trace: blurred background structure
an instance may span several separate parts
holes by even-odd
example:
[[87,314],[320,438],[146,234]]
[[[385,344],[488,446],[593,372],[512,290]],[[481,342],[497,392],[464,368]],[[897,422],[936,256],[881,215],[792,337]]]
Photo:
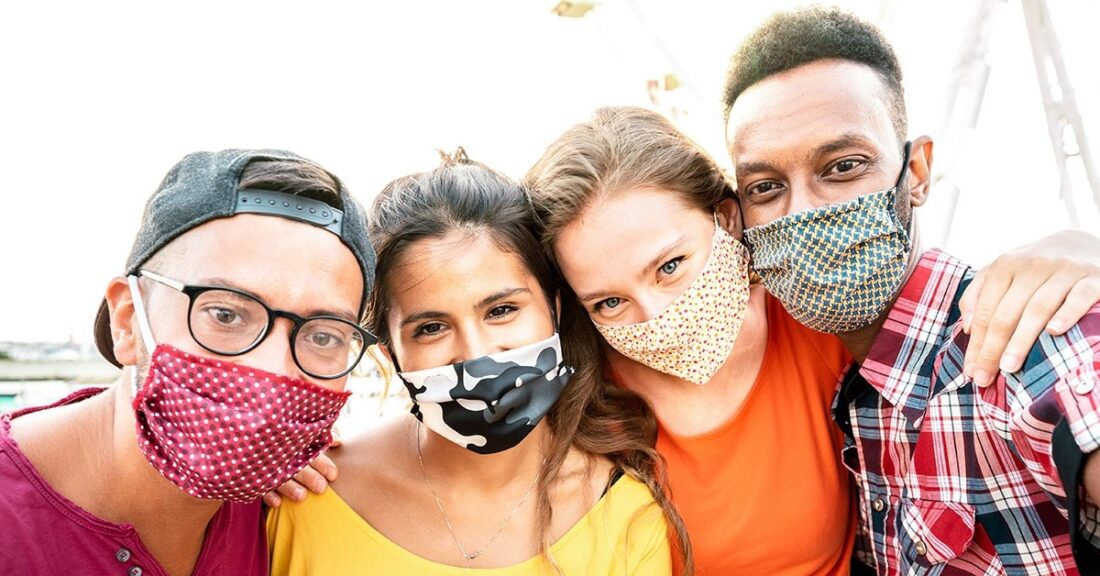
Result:
[[[773,12],[807,3],[788,0],[768,3],[641,0],[415,0],[385,3],[192,1],[182,5],[113,0],[95,3],[44,0],[6,5],[0,14],[1,85],[0,92],[0,243],[5,281],[0,288],[0,382],[0,408],[57,394],[42,383],[109,379],[114,371],[97,361],[90,343],[93,316],[107,281],[121,270],[145,200],[172,163],[192,150],[237,147],[285,147],[318,161],[338,174],[364,203],[392,177],[435,166],[437,149],[463,145],[473,157],[519,178],[552,139],[600,105],[633,104],[660,109],[727,167],[719,98],[727,60],[743,37]],[[1100,137],[1100,75],[1092,61],[1100,46],[1092,30],[1100,19],[1100,4],[1059,0],[935,0],[921,4],[887,0],[849,0],[838,4],[879,25],[894,44],[904,67],[911,136],[930,133],[936,140],[935,187],[920,217],[925,239],[979,266],[1011,248],[1069,226],[1100,233],[1100,185],[1088,143]],[[361,381],[364,399],[382,393],[376,377]]]

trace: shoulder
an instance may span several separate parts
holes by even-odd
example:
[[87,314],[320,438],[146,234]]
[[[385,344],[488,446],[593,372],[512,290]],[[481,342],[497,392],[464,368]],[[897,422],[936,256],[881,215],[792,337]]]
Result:
[[604,497],[604,508],[598,511],[602,517],[596,523],[610,534],[618,534],[621,545],[625,546],[624,554],[630,563],[638,565],[667,565],[670,557],[669,526],[663,510],[655,500],[647,484],[625,474],[610,489]]
[[408,414],[400,414],[384,421],[344,441],[340,447],[331,449],[328,454],[337,465],[338,475],[333,487],[346,502],[357,510],[368,504],[380,494],[385,494],[404,485],[404,481],[413,473],[419,474],[419,469],[410,469],[415,443],[415,418]]

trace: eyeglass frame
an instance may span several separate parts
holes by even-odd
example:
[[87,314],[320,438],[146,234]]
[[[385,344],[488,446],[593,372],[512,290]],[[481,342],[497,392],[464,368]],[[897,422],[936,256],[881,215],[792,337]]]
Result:
[[[144,277],[182,293],[189,298],[187,317],[188,331],[193,341],[205,350],[222,356],[233,357],[244,355],[258,347],[269,335],[277,318],[286,318],[294,324],[288,338],[291,355],[298,368],[311,377],[324,380],[335,380],[350,374],[361,361],[368,347],[378,342],[377,338],[370,332],[353,322],[341,317],[330,315],[321,315],[304,317],[288,311],[272,308],[256,296],[245,291],[223,286],[189,285],[146,269],[140,269],[136,275],[139,279]],[[268,322],[254,342],[242,350],[231,353],[214,349],[206,345],[195,336],[191,323],[192,310],[196,299],[202,294],[214,290],[228,291],[257,302],[267,313]],[[347,368],[337,375],[327,376],[318,375],[304,368],[297,357],[295,339],[301,327],[312,320],[333,320],[345,323],[357,330],[363,339],[364,345],[355,361]]]

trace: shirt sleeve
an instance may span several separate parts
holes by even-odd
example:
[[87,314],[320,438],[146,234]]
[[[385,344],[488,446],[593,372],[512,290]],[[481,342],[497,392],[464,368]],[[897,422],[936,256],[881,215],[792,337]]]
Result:
[[985,401],[1007,410],[1008,431],[1013,443],[1028,469],[1053,500],[1064,509],[1072,527],[1072,547],[1079,566],[1100,566],[1100,509],[1084,492],[1081,475],[1085,458],[1100,447],[1100,306],[1096,306],[1073,328],[1061,337],[1042,335],[1029,354],[1021,371],[999,377],[996,385],[979,392]]
[[662,509],[654,503],[644,510],[631,528],[627,546],[629,573],[632,576],[670,576],[672,571],[670,536]]
[[285,504],[273,510],[265,507],[266,515],[266,523],[270,576],[289,576],[292,572],[290,559],[291,555],[291,549],[292,521]]

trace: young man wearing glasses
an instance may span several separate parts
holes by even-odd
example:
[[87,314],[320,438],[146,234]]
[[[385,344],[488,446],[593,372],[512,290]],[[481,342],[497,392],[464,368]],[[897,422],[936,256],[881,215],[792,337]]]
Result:
[[95,324],[100,353],[123,370],[111,388],[81,390],[51,406],[27,409],[0,417],[0,522],[6,527],[0,574],[268,574],[259,496],[287,480],[331,441],[330,428],[345,400],[344,382],[373,338],[359,326],[376,259],[367,239],[364,213],[335,177],[311,162],[287,152],[228,150],[189,155],[176,165],[150,199],[123,276],[111,280]]

